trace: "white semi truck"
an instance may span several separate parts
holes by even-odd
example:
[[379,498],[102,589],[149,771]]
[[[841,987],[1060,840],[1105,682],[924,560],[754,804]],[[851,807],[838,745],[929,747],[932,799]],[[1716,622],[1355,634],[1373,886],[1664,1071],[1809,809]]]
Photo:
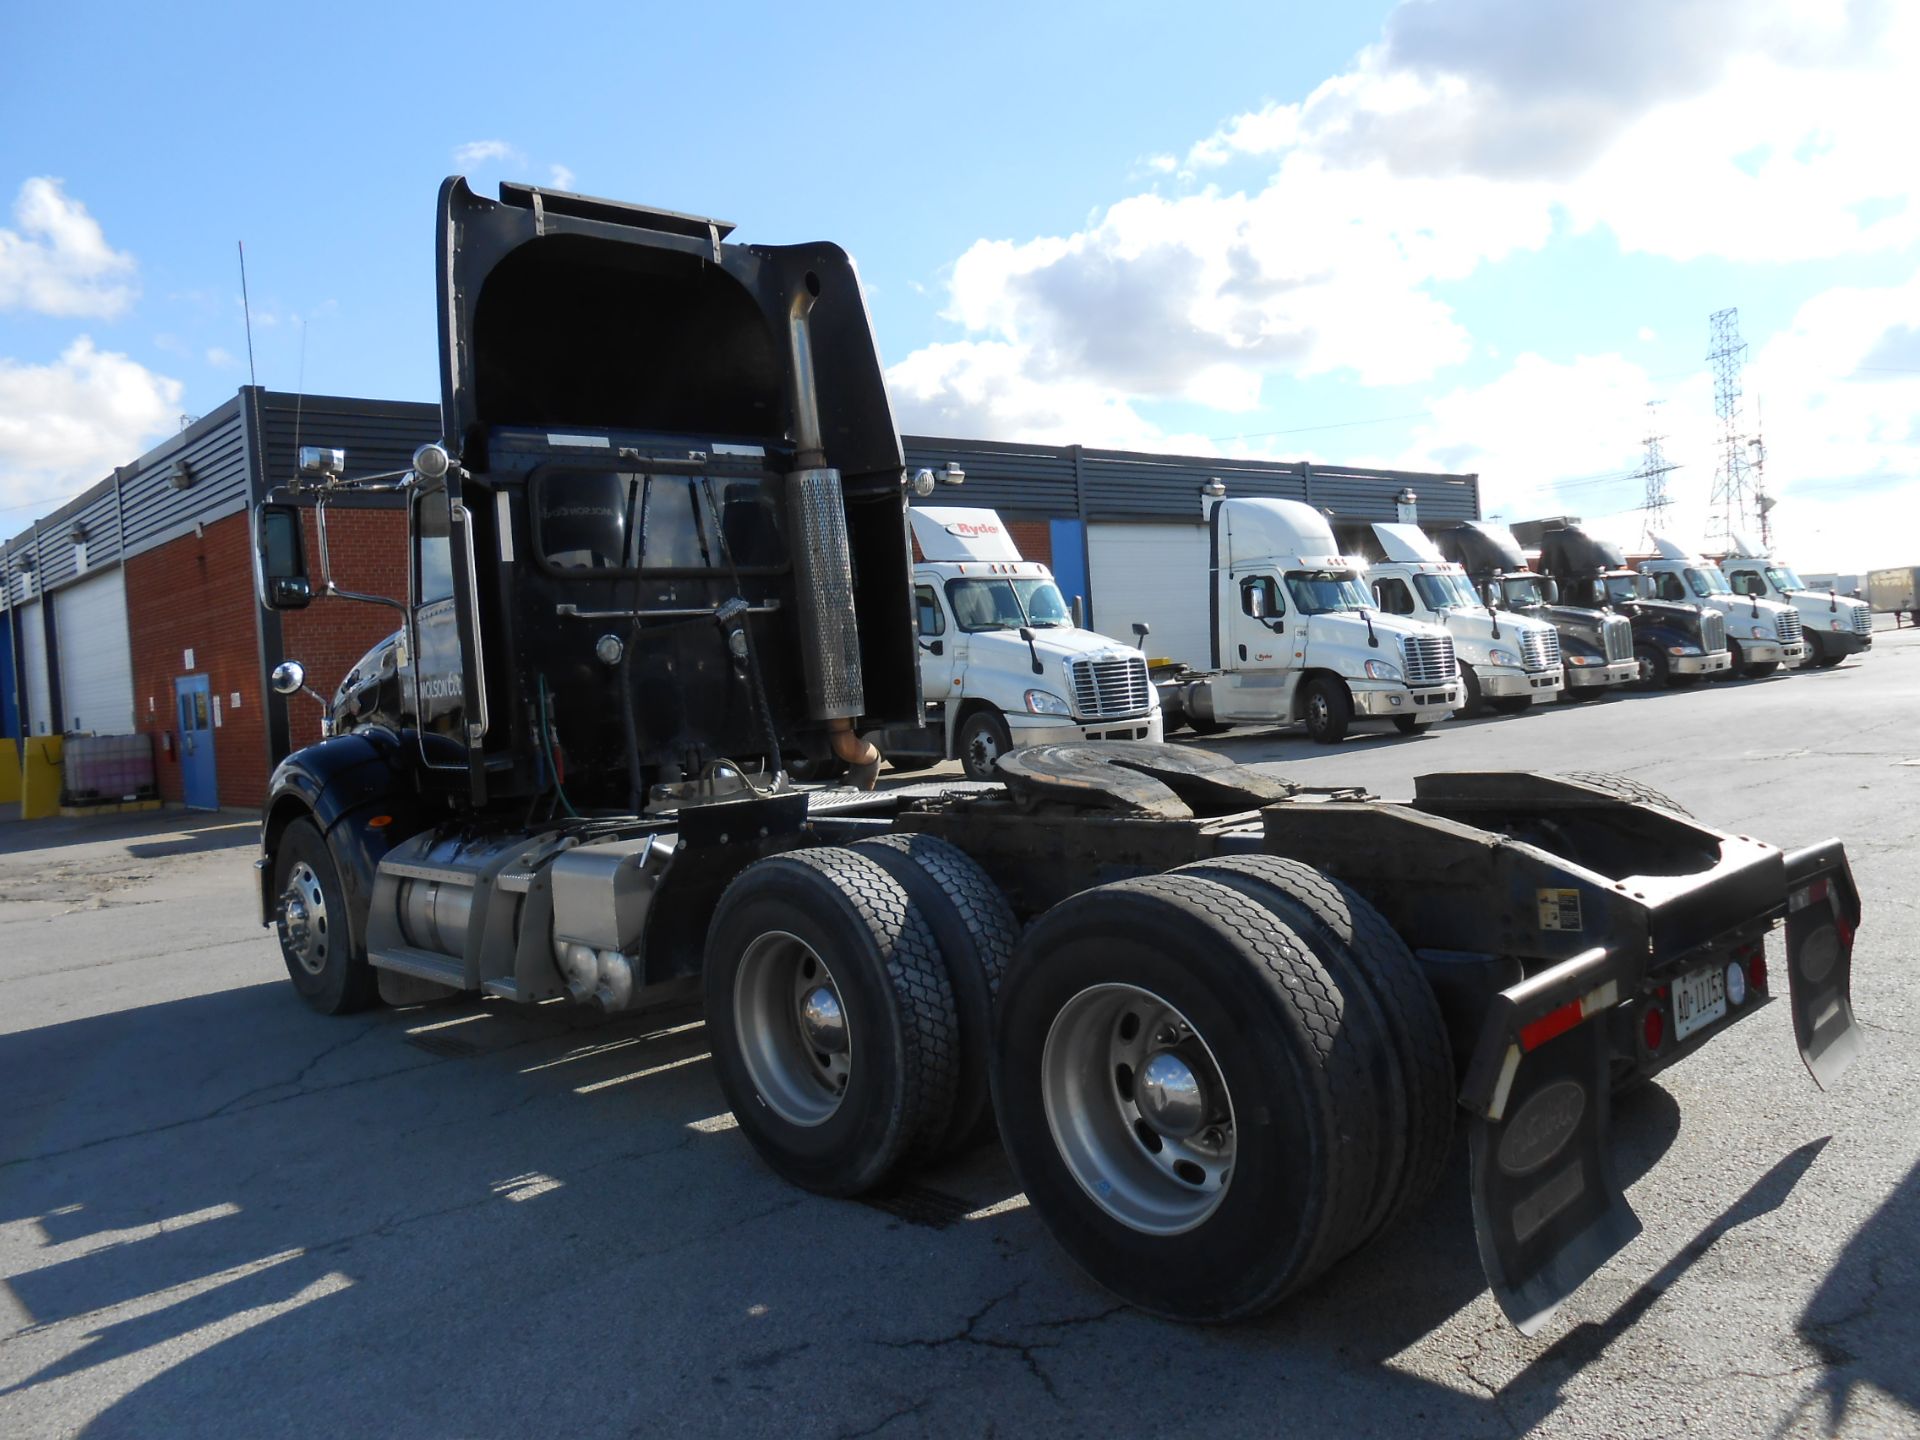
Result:
[[1340,555],[1324,514],[1301,502],[1273,499],[1224,499],[1210,510],[1210,669],[1203,673],[1184,668],[1158,682],[1172,710],[1201,731],[1231,723],[1304,724],[1314,741],[1331,744],[1343,738],[1354,719],[1388,719],[1405,735],[1449,716],[1463,701],[1453,639],[1444,628],[1379,612],[1354,561]]
[[1793,606],[1754,596],[1737,595],[1718,566],[1667,537],[1655,535],[1658,558],[1641,562],[1639,571],[1654,578],[1657,598],[1717,609],[1725,619],[1726,639],[1733,662],[1728,677],[1758,678],[1776,672],[1782,665],[1799,666],[1809,654],[1799,616]]
[[1006,526],[992,509],[918,506],[908,513],[921,558],[913,573],[925,726],[893,727],[871,736],[896,770],[915,769],[956,757],[973,780],[992,779],[996,760],[1011,749],[1041,743],[1084,740],[1162,741],[1164,722],[1141,650],[1079,627],[1046,565],[1023,559]]
[[1764,547],[1757,547],[1736,533],[1731,552],[1723,559],[1723,570],[1735,594],[1775,601],[1796,610],[1809,651],[1805,663],[1821,668],[1837,667],[1846,657],[1872,648],[1872,613],[1867,603],[1841,595],[1834,589],[1815,589],[1805,584],[1791,566],[1770,556]]
[[1554,625],[1501,608],[1490,608],[1462,567],[1445,559],[1432,539],[1415,524],[1377,523],[1356,530],[1348,540],[1367,560],[1366,577],[1376,601],[1384,613],[1443,628],[1453,640],[1462,689],[1461,716],[1471,716],[1486,708],[1502,714],[1523,711],[1538,699],[1556,697],[1564,686],[1561,649]]

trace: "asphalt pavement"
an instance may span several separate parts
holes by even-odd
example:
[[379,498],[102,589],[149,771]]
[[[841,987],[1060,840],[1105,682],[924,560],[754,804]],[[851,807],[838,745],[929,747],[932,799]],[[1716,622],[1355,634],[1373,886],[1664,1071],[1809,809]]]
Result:
[[1873,654],[1835,669],[1458,724],[1415,740],[1366,730],[1330,749],[1281,733],[1231,732],[1206,747],[1317,784],[1352,783],[1404,798],[1416,774],[1443,769],[1615,769],[1663,789],[1710,823],[1786,846],[1842,836],[1865,896],[1853,987],[1868,1053],[1830,1095],[1816,1089],[1795,1055],[1787,1006],[1775,1005],[1617,1106],[1618,1159],[1644,1230],[1531,1341],[1512,1331],[1483,1288],[1467,1204],[1465,1151],[1426,1210],[1256,1324],[1190,1329],[1133,1313],[1084,1279],[1053,1245],[992,1150],[868,1203],[824,1200],[790,1189],[758,1163],[724,1111],[697,1010],[609,1021],[581,1011],[460,1002],[323,1020],[298,1003],[255,908],[252,825],[237,815],[0,823],[0,1434],[117,1436],[934,1435],[1743,1436],[1920,1434],[1920,972],[1915,966],[1920,841],[1920,631],[1880,631]]

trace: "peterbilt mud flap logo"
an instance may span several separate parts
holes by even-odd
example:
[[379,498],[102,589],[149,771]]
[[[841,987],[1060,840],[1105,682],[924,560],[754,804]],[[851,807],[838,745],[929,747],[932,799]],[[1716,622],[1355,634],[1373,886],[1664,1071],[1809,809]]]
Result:
[[1586,1091],[1573,1080],[1558,1080],[1529,1098],[1506,1125],[1498,1150],[1499,1167],[1510,1176],[1522,1176],[1542,1167],[1564,1148],[1586,1110]]

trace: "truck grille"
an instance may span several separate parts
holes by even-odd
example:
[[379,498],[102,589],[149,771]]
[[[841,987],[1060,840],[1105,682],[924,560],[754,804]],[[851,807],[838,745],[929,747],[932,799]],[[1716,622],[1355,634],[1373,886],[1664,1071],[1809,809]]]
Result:
[[1137,714],[1148,709],[1150,692],[1146,662],[1137,656],[1108,659],[1078,659],[1071,662],[1069,670],[1073,692],[1074,715],[1083,718],[1103,718]]
[[1864,606],[1856,605],[1852,607],[1851,621],[1854,632],[1860,635],[1870,635],[1872,630],[1872,620],[1870,611]]
[[1402,636],[1401,641],[1405,666],[1405,681],[1411,687],[1440,685],[1455,680],[1457,673],[1453,643],[1448,636]]
[[1561,651],[1557,632],[1550,630],[1528,631],[1522,634],[1520,640],[1520,652],[1524,668],[1530,672],[1558,671],[1562,665]]
[[1776,618],[1776,624],[1778,637],[1783,645],[1792,645],[1802,642],[1802,627],[1797,612],[1789,609],[1780,613]]
[[1631,659],[1633,653],[1631,624],[1625,617],[1609,616],[1603,620],[1601,628],[1605,658],[1609,662]]
[[1726,650],[1725,627],[1725,618],[1717,611],[1704,611],[1700,617],[1700,625],[1702,649],[1707,653],[1714,653]]

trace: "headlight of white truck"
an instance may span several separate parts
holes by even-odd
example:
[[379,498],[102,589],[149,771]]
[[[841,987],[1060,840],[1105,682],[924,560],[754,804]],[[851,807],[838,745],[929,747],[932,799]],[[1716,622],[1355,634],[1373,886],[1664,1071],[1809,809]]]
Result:
[[1364,671],[1368,677],[1376,680],[1399,681],[1403,679],[1402,671],[1398,667],[1387,661],[1371,659],[1365,662]]
[[1489,655],[1490,663],[1500,666],[1513,667],[1518,667],[1521,663],[1519,655],[1512,651],[1497,647],[1490,650]]
[[1035,689],[1026,691],[1024,697],[1026,708],[1031,714],[1069,716],[1071,711],[1067,701],[1053,693],[1042,690]]
[[1757,640],[1771,640],[1776,638],[1776,632],[1770,627],[1763,625],[1755,624],[1750,627],[1750,637]]

